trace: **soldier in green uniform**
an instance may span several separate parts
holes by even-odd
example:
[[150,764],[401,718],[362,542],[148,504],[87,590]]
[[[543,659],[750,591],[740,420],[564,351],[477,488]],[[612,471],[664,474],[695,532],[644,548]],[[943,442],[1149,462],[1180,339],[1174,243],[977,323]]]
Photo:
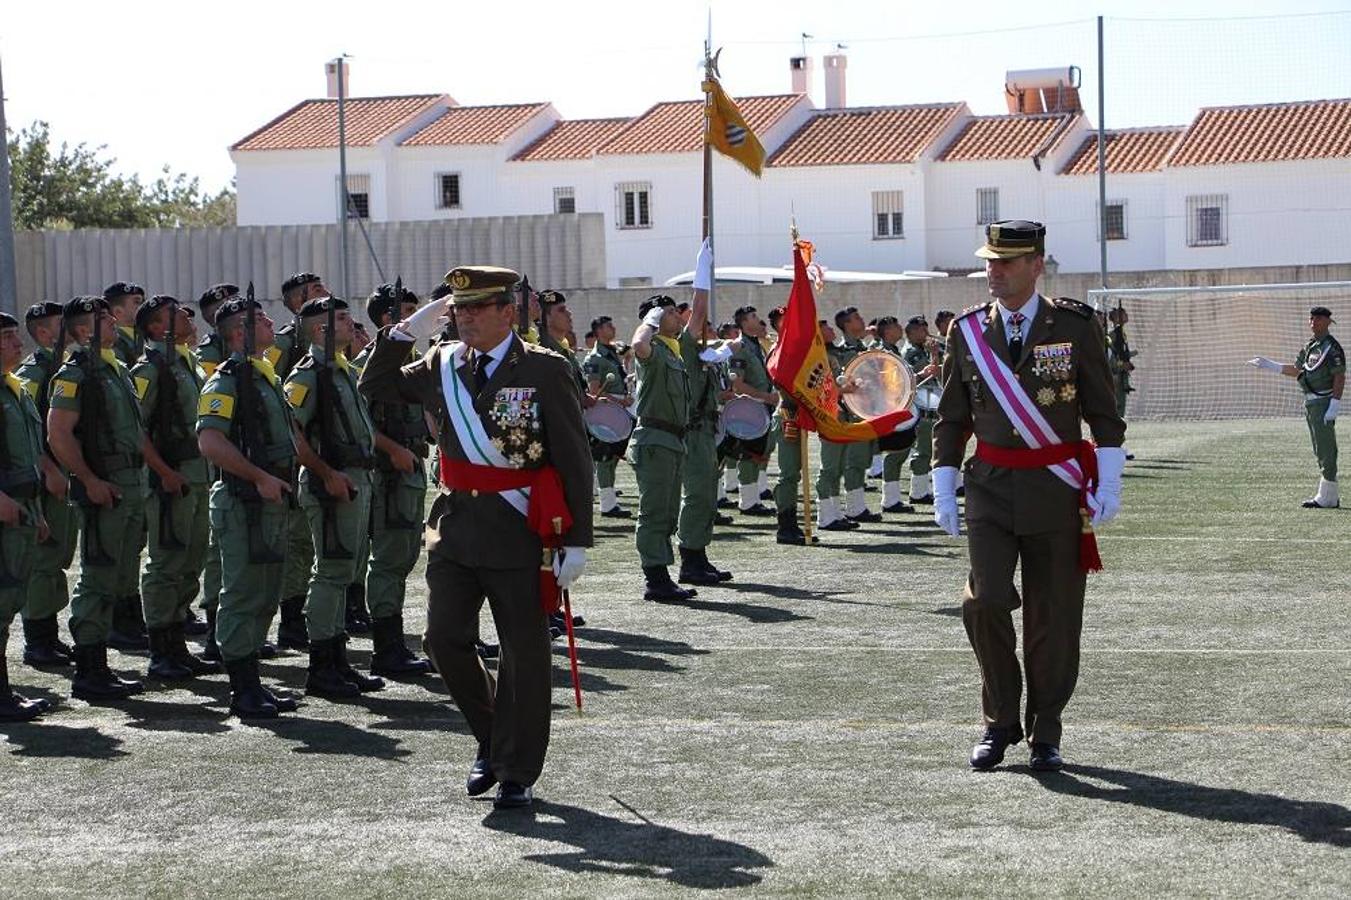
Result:
[[300,310],[302,330],[310,348],[285,380],[285,393],[300,431],[297,437],[297,454],[302,465],[300,497],[309,522],[315,557],[304,611],[307,628],[310,659],[306,693],[331,697],[348,697],[383,688],[384,680],[357,672],[347,660],[346,601],[348,586],[358,581],[357,554],[369,523],[375,431],[366,402],[357,392],[357,377],[346,357],[328,348],[346,346],[352,339],[352,322],[345,300],[325,296],[308,301]]
[[[883,480],[881,512],[886,513],[910,512],[912,508],[901,502],[900,483],[901,471],[909,451],[907,447],[903,450],[890,450],[881,452],[880,474]],[[875,349],[881,350],[906,361],[906,349],[899,344],[904,333],[896,316],[885,316],[878,319],[876,325],[877,342]]]
[[[583,371],[587,381],[588,392],[596,396],[604,396],[626,408],[632,404],[632,398],[628,392],[624,365],[614,345],[615,327],[610,316],[601,316],[592,321],[591,326],[596,338],[594,347],[583,360]],[[619,506],[615,485],[616,473],[619,457],[615,455],[595,461],[595,475],[599,493],[599,509],[601,517],[623,519],[631,518],[631,513]]]
[[[366,594],[370,601],[374,650],[371,665],[373,674],[394,676],[424,674],[431,670],[430,662],[413,654],[404,642],[403,622],[406,582],[420,555],[424,527],[427,484],[426,459],[432,437],[423,405],[412,403],[394,404],[371,398],[368,404],[375,431],[377,466],[373,474],[368,568],[365,574]],[[410,316],[419,306],[417,295],[399,285],[383,284],[368,297],[366,314],[377,330]],[[376,347],[373,341],[351,362],[359,374]],[[413,347],[408,362],[421,360],[421,353]]]
[[[839,490],[848,444],[821,440],[816,489],[817,527],[822,530],[841,531],[858,529],[860,525],[844,516],[840,503]],[[820,320],[819,325],[832,375],[837,381],[841,381],[843,368],[840,359],[837,334],[832,326],[825,320]],[[841,382],[841,391],[845,392],[853,388]],[[848,410],[840,409],[841,418],[848,418]]]
[[[680,565],[678,580],[682,584],[715,585],[732,579],[732,574],[713,565],[708,559],[707,548],[711,542],[715,523],[717,491],[720,469],[716,435],[721,403],[732,395],[724,386],[720,367],[732,357],[732,349],[693,339],[695,334],[706,334],[706,302],[694,304],[679,339],[681,358],[688,377],[690,403],[684,440],[681,499],[677,525]],[[743,495],[755,488],[743,488]]]
[[40,462],[44,480],[40,501],[44,518],[48,525],[48,537],[37,544],[26,590],[26,598],[22,614],[25,642],[24,661],[31,666],[65,668],[72,664],[72,648],[59,638],[57,615],[69,602],[66,571],[72,563],[77,536],[76,516],[67,501],[67,479],[46,448],[45,425],[51,379],[60,365],[64,352],[65,337],[62,325],[63,307],[59,304],[48,301],[32,305],[25,314],[26,328],[37,349],[18,366],[17,375],[34,402],[42,424],[44,450]]
[[[196,348],[197,363],[208,380],[228,356],[224,341],[215,325],[216,313],[224,302],[238,295],[239,289],[237,285],[223,283],[212,286],[199,297],[199,307],[204,323],[210,330],[201,338]],[[208,618],[204,628],[204,657],[210,660],[220,660],[219,651],[215,636],[215,622],[221,585],[220,550],[214,528],[209,530],[208,546],[202,580],[202,607]],[[185,618],[189,635],[196,633],[194,616],[189,611],[189,618]],[[213,471],[208,473],[209,482],[214,484],[219,474]]]
[[76,348],[53,378],[49,394],[48,439],[53,456],[70,474],[70,495],[80,509],[80,568],[71,599],[70,629],[75,642],[76,675],[72,686],[73,695],[91,701],[120,699],[143,690],[141,682],[117,678],[108,667],[107,652],[115,605],[123,595],[119,561],[134,553],[139,541],[146,486],[144,455],[146,443],[138,402],[129,375],[112,349],[118,333],[107,303],[101,297],[76,297],[64,309],[66,330]]
[[1310,309],[1309,326],[1312,336],[1299,353],[1293,365],[1280,363],[1265,357],[1255,357],[1249,363],[1259,368],[1295,378],[1305,395],[1306,420],[1320,472],[1320,477],[1317,493],[1302,504],[1305,508],[1339,508],[1339,496],[1337,482],[1337,448],[1335,424],[1346,379],[1346,357],[1340,344],[1328,331],[1334,321],[1330,308],[1317,306]]
[[[735,311],[734,319],[741,336],[731,343],[732,355],[729,365],[735,381],[733,388],[734,393],[760,401],[772,408],[778,404],[766,366],[766,352],[761,340],[766,334],[766,326],[753,306],[742,306]],[[741,460],[737,467],[739,510],[743,515],[768,516],[772,512],[761,502],[767,490],[767,472],[769,452],[763,460],[751,458]]]
[[[935,388],[939,387],[941,353],[935,341],[930,337],[926,320],[921,316],[914,316],[905,325],[906,342],[902,354],[918,385]],[[937,417],[937,410],[917,407],[916,437],[909,454],[911,476],[909,493],[912,503],[932,503],[932,492],[930,482],[933,424]],[[894,502],[900,504],[899,465],[894,478]],[[884,486],[884,510],[888,504]]]
[[47,538],[47,527],[42,512],[41,498],[44,475],[42,471],[43,447],[42,428],[36,405],[14,372],[24,355],[17,318],[0,312],[0,369],[4,383],[0,388],[0,721],[28,721],[49,710],[51,705],[45,700],[30,700],[12,691],[9,680],[6,651],[11,624],[26,602],[26,590],[38,542]]
[[[283,580],[280,622],[277,631],[277,645],[283,649],[308,650],[308,643],[304,609],[314,557],[314,549],[305,510],[297,505],[290,512],[285,572]],[[306,347],[299,311],[311,299],[327,296],[328,292],[319,276],[308,272],[299,272],[286,279],[282,286],[282,301],[294,318],[276,330],[272,347],[266,350],[266,356],[283,382],[305,353]],[[355,589],[349,588],[349,593],[355,594]]]
[[1125,326],[1130,319],[1124,307],[1118,306],[1108,311],[1108,319],[1111,324],[1108,340],[1108,351],[1117,394],[1118,415],[1124,417],[1129,394],[1134,390],[1131,384],[1131,374],[1135,369],[1132,359],[1134,354],[1129,345]]
[[184,615],[197,593],[207,551],[209,533],[207,465],[196,444],[197,405],[204,381],[190,348],[195,337],[188,310],[168,295],[155,295],[139,306],[135,322],[144,339],[144,354],[130,372],[149,439],[146,451],[150,491],[145,504],[148,529],[148,559],[141,585],[150,642],[149,674],[163,679],[182,679],[220,670],[217,665],[196,658],[185,647]]
[[295,469],[294,424],[277,375],[263,352],[273,341],[273,322],[255,301],[235,296],[218,305],[213,321],[226,355],[206,383],[197,405],[197,441],[216,477],[209,494],[209,514],[220,557],[221,582],[214,631],[231,686],[231,712],[243,718],[269,718],[298,707],[295,697],[263,687],[259,677],[259,657],[279,602],[287,543],[285,539]]
[[[118,561],[118,601],[114,610],[108,645],[119,650],[144,650],[149,647],[140,591],[141,552],[146,544],[146,523],[142,520],[130,523],[134,531],[132,543],[124,548],[124,554]],[[135,313],[147,295],[140,284],[118,281],[104,288],[103,297],[116,323],[116,338],[112,351],[128,371],[139,359],[143,351],[143,342],[135,327]]]
[[[774,489],[777,520],[776,542],[780,544],[801,546],[806,544],[806,536],[799,523],[799,499],[801,480],[802,456],[801,432],[797,422],[798,406],[785,391],[778,389],[778,406],[772,425],[779,465],[779,477]],[[778,336],[784,311],[783,307],[777,307],[767,315],[770,325]],[[812,543],[817,543],[819,539],[813,534]]]
[[[866,473],[872,460],[876,445],[876,441],[859,441],[845,445],[842,468],[845,495],[844,516],[855,523],[876,522],[881,521],[881,514],[868,510],[865,495]],[[869,348],[865,342],[867,326],[856,308],[849,307],[836,313],[835,320],[840,336],[836,344],[836,358],[842,371],[855,357]]]

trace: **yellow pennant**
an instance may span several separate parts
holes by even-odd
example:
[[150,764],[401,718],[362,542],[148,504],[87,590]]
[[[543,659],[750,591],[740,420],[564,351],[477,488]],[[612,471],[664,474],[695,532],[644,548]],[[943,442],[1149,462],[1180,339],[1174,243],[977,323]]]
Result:
[[763,147],[732,99],[728,96],[716,79],[709,79],[702,83],[702,90],[709,95],[707,141],[716,150],[739,163],[758,178],[761,174],[766,155]]

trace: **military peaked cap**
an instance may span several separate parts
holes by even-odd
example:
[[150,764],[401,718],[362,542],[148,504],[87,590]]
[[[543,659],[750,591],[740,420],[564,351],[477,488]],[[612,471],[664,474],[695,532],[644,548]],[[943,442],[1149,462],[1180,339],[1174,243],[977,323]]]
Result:
[[1010,259],[1034,253],[1043,255],[1046,230],[1042,223],[1024,220],[1007,220],[986,225],[986,240],[984,245],[975,251],[975,256],[987,259]]

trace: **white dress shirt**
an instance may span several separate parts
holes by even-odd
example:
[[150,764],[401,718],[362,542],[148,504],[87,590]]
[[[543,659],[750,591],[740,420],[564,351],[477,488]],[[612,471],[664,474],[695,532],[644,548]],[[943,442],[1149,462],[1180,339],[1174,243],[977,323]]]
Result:
[[1004,327],[1006,341],[1011,339],[1013,332],[1013,327],[1010,320],[1014,312],[1021,313],[1024,317],[1021,323],[1021,337],[1025,344],[1027,339],[1031,324],[1038,311],[1040,298],[1038,293],[1034,291],[1029,300],[1016,310],[1011,310],[1005,307],[1001,301],[997,301],[996,305],[1001,315]]
[[[491,360],[486,367],[486,377],[490,379],[504,358],[510,346],[514,334],[510,331],[506,338],[487,353]],[[472,349],[465,356],[465,365],[469,366],[471,375],[479,353],[480,352]]]

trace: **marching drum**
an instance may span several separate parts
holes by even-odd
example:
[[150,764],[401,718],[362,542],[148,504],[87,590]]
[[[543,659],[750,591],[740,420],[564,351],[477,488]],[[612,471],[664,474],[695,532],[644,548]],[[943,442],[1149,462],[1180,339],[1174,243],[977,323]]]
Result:
[[739,460],[766,456],[772,419],[771,412],[765,404],[749,397],[735,397],[723,406],[718,425],[718,448],[720,456]]
[[845,368],[843,374],[844,383],[854,385],[853,392],[841,394],[841,403],[857,416],[868,419],[909,408],[915,395],[914,377],[909,368],[901,358],[883,350],[871,350],[859,354]]
[[582,413],[589,435],[592,456],[594,460],[600,461],[622,457],[625,453],[634,427],[634,418],[620,402],[601,396],[594,405]]
[[915,404],[922,414],[928,413],[930,417],[936,417],[943,390],[937,385],[930,383],[918,387],[915,392]]

